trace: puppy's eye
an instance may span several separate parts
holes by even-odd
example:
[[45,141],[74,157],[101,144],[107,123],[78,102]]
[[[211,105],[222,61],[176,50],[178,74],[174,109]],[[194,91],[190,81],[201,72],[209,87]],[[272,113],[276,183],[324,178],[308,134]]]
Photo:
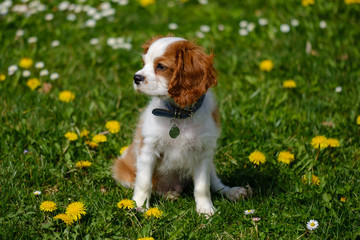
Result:
[[166,69],[166,67],[160,63],[159,62],[156,68],[157,70],[161,70],[162,71]]

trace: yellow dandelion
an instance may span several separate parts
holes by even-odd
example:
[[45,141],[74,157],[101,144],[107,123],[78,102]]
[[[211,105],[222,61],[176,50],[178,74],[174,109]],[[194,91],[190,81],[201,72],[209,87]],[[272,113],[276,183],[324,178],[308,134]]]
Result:
[[26,69],[30,68],[33,64],[33,60],[29,58],[25,58],[27,57],[23,58],[22,58],[19,63],[19,66]]
[[359,124],[360,126],[360,115],[359,115],[356,120],[358,126]]
[[346,202],[346,200],[347,200],[345,196],[342,196],[340,199],[341,202]]
[[121,200],[121,201],[117,203],[117,207],[121,209],[131,209],[135,206],[135,202],[132,200],[126,199],[125,199]]
[[105,128],[106,127],[110,133],[116,133],[120,131],[120,126],[121,126],[119,122],[114,120],[115,121],[110,121],[106,122]]
[[315,0],[302,0],[302,5],[305,7],[309,6],[307,5],[311,5],[315,4]]
[[260,163],[264,163],[266,162],[266,158],[264,154],[259,151],[255,151],[249,155],[249,158],[250,162],[255,163],[253,164],[259,165]]
[[283,82],[283,87],[286,88],[295,88],[296,86],[296,82],[293,80],[287,80]]
[[360,0],[344,0],[345,4],[360,4]]
[[40,81],[36,78],[32,78],[28,80],[26,84],[31,90],[35,90],[37,88],[41,85]]
[[92,142],[99,143],[103,142],[107,142],[107,139],[105,135],[101,134],[99,134],[95,135],[92,139]]
[[65,91],[60,92],[59,96],[59,100],[63,102],[67,102],[66,103],[73,101],[75,98],[75,94],[72,92],[67,90]]
[[83,129],[80,133],[80,137],[87,137],[89,133],[90,132],[86,129]]
[[281,162],[288,164],[294,160],[294,154],[290,153],[292,152],[285,151],[283,151],[279,153],[278,157],[278,161]]
[[312,180],[311,180],[313,184],[319,185],[320,183],[319,177],[315,175],[312,175]]
[[77,167],[79,168],[90,167],[92,164],[92,162],[88,161],[78,161],[76,164]]
[[91,147],[91,148],[95,148],[98,147],[98,143],[91,141],[86,141],[85,143]]
[[64,136],[70,141],[74,141],[78,139],[78,137],[76,133],[74,132],[67,132]]
[[40,206],[40,210],[44,211],[45,212],[52,212],[56,210],[57,208],[57,206],[55,202],[51,201],[46,201],[42,202]]
[[157,208],[155,207],[153,208],[148,209],[145,213],[145,217],[148,218],[149,218],[153,217],[158,218],[162,217],[163,212]]
[[67,214],[61,213],[63,214],[59,214],[54,217],[54,219],[59,219],[66,223],[66,225],[70,225],[74,223],[75,220],[69,215]]
[[70,216],[70,217],[76,221],[77,220],[81,218],[81,215],[85,215],[86,213],[86,208],[82,202],[75,202],[70,204],[69,204],[67,208],[66,209],[65,213]]
[[140,4],[142,7],[146,7],[150,5],[155,3],[157,1],[155,0],[138,0]]
[[154,238],[152,237],[147,237],[143,238],[139,238],[136,240],[154,240]]
[[0,82],[7,80],[6,79],[6,75],[4,74],[0,74]]
[[267,59],[268,60],[263,60],[260,64],[260,70],[269,72],[274,68],[274,64],[271,60]]
[[120,149],[120,154],[122,155],[128,148],[128,146],[125,146]]
[[312,137],[311,143],[312,147],[314,147],[316,149],[323,149],[328,147],[328,145],[327,138],[324,136],[317,136],[313,138]]
[[328,141],[327,142],[328,146],[333,148],[341,146],[340,145],[340,144],[339,140],[338,140],[334,138],[330,138],[326,140]]

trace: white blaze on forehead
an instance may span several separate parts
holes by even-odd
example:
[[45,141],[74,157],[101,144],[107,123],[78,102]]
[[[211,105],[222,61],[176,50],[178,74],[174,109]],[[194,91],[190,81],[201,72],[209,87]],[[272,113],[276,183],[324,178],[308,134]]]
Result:
[[166,38],[161,38],[152,43],[148,51],[144,56],[144,59],[145,63],[151,62],[156,58],[163,55],[165,52],[168,46],[173,43],[179,41],[185,41],[185,39],[176,37],[164,37]]

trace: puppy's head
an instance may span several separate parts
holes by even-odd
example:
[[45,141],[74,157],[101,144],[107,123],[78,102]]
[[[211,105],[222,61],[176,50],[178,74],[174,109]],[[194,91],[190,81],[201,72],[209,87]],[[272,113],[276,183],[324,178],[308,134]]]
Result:
[[173,37],[157,37],[150,40],[143,45],[144,50],[143,59],[143,68],[137,72],[134,77],[134,86],[135,90],[146,94],[152,96],[172,98],[176,103],[182,107],[190,106],[196,102],[202,95],[206,93],[209,88],[217,84],[216,76],[216,72],[213,66],[213,56],[208,55],[198,46],[194,43],[181,38]]

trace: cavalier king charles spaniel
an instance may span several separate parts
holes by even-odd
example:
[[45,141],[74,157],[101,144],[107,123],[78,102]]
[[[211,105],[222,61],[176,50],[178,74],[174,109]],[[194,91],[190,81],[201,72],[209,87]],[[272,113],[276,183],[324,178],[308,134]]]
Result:
[[139,210],[144,206],[148,209],[152,189],[162,195],[171,198],[176,198],[189,183],[193,182],[197,213],[209,216],[214,214],[215,209],[212,203],[210,189],[215,192],[219,192],[231,200],[236,200],[244,198],[251,194],[251,190],[240,187],[226,187],[217,176],[213,160],[217,142],[220,132],[219,114],[213,94],[209,89],[217,84],[216,71],[213,66],[213,57],[206,54],[202,49],[194,43],[178,37],[156,37],[143,44],[143,68],[135,73],[133,85],[136,91],[151,96],[151,100],[141,116],[135,132],[133,142],[120,158],[116,160],[113,166],[113,177],[125,187],[134,188],[133,198]]

